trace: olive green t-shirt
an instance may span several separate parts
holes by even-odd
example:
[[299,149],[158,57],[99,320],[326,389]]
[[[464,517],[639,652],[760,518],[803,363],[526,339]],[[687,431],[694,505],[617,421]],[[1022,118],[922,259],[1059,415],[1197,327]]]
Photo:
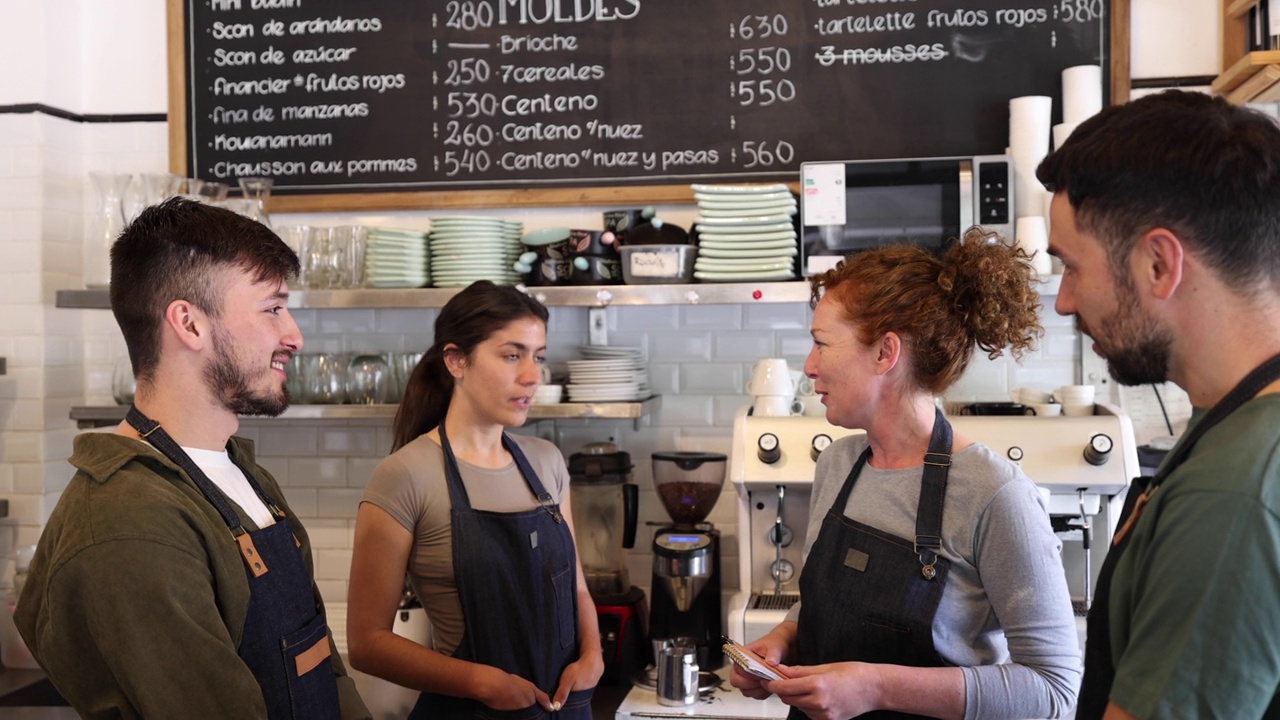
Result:
[[[461,641],[465,627],[454,571],[450,512],[452,505],[444,474],[444,457],[442,447],[425,433],[386,458],[374,470],[362,499],[384,510],[415,536],[408,567],[410,582],[430,621],[434,646],[437,651],[451,655]],[[474,509],[498,512],[519,512],[538,508],[539,504],[514,462],[501,469],[482,468],[459,459],[458,465],[469,500]],[[562,503],[569,484],[568,473],[563,456],[554,444],[536,437],[510,435],[524,454],[546,490],[557,503]]]
[[[1280,717],[1275,705],[1280,676],[1280,394],[1251,399],[1202,437],[1186,460],[1156,491],[1134,527],[1131,541],[1116,566],[1109,603],[1112,656],[1117,671],[1109,699],[1137,718],[1200,717],[1245,718]],[[1202,420],[1205,410],[1194,411],[1190,427]]]

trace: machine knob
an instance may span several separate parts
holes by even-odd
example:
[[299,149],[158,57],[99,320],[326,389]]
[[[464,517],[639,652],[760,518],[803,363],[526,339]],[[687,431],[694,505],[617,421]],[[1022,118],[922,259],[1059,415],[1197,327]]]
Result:
[[811,442],[811,459],[816,462],[823,451],[833,442],[831,437],[826,434],[819,434],[814,436]]
[[795,567],[793,563],[784,559],[778,560],[771,564],[771,576],[776,580],[782,583],[790,582],[795,577]]
[[1107,434],[1099,433],[1092,436],[1084,451],[1084,459],[1090,464],[1096,466],[1100,466],[1106,463],[1113,448],[1114,444],[1111,438]]
[[758,440],[758,457],[760,461],[766,464],[774,464],[780,459],[781,455],[780,441],[776,435],[772,433],[763,433]]
[[792,542],[794,538],[794,533],[788,525],[782,524],[777,524],[768,531],[768,541],[775,546],[788,547]]
[[1014,462],[1020,462],[1024,457],[1024,451],[1019,446],[1011,446],[1006,453],[1009,459]]

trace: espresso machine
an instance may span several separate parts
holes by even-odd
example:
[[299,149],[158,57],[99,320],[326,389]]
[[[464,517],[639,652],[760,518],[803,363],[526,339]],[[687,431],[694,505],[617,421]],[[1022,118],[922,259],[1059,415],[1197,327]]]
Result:
[[623,684],[647,664],[647,613],[644,590],[631,585],[625,551],[634,547],[637,521],[638,489],[632,481],[630,455],[608,442],[589,443],[569,458],[571,504],[577,545],[588,588],[596,607],[605,664],[602,684]]
[[726,477],[727,455],[718,453],[673,451],[652,453],[652,465],[655,490],[674,524],[656,529],[653,541],[654,564],[651,591],[650,631],[656,654],[665,643],[696,646],[698,665],[704,671],[714,670],[723,664],[720,547],[720,533],[705,520],[718,500]]

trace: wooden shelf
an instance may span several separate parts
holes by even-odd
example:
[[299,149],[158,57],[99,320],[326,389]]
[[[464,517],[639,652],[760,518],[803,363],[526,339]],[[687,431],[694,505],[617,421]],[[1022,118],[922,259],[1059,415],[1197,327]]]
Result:
[[1212,90],[1223,95],[1232,103],[1241,104],[1249,102],[1268,102],[1275,101],[1280,90],[1276,85],[1280,80],[1280,50],[1249,52],[1238,59],[1212,82]]
[[[644,400],[632,402],[565,403],[530,406],[528,417],[530,421],[564,419],[626,419],[637,420],[653,412],[660,401],[660,396],[653,396]],[[278,419],[291,420],[391,420],[399,407],[395,404],[360,405],[347,404],[343,405],[292,405]],[[128,408],[120,405],[71,407],[70,417],[81,429],[114,426],[123,420]]]

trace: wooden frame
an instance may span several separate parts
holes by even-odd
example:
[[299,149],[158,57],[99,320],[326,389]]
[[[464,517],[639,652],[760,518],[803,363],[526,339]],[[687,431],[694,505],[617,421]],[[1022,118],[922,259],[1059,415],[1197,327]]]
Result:
[[[663,185],[425,191],[271,196],[269,210],[275,212],[378,211],[386,210],[615,205],[630,206],[649,204],[693,204],[694,200],[689,184]],[[185,77],[184,0],[167,0],[169,164],[171,172],[187,177],[186,148],[187,103]],[[1110,0],[1110,99],[1112,104],[1127,103],[1130,91],[1130,0]]]

